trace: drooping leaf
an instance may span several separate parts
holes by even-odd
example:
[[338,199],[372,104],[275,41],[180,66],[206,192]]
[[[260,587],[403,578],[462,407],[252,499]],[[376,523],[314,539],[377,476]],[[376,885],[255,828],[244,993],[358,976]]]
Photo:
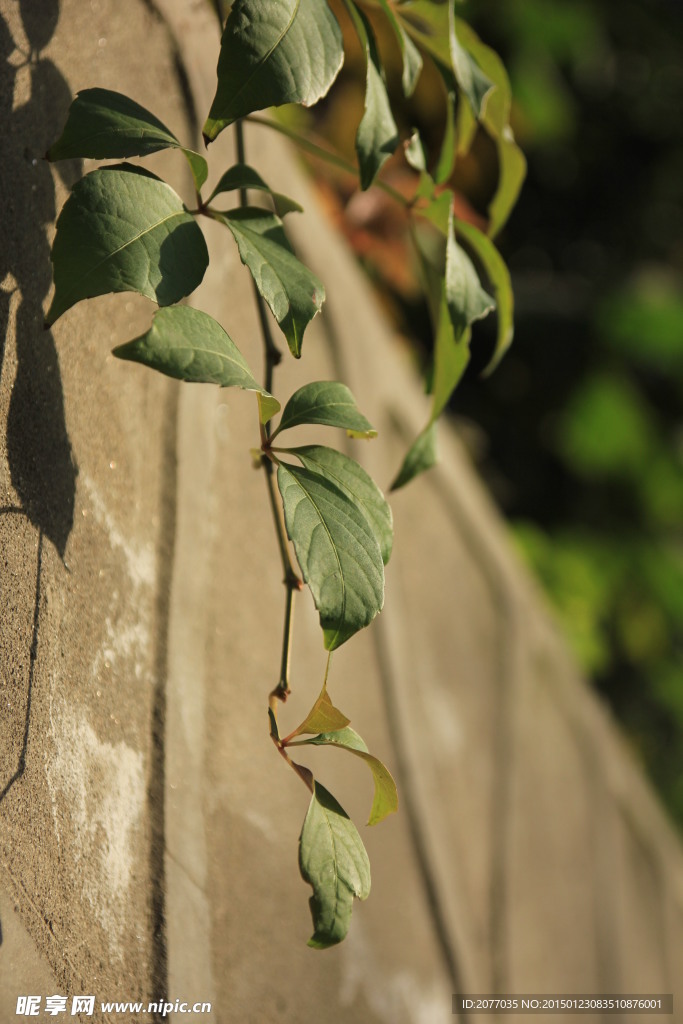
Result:
[[526,172],[526,159],[516,143],[510,124],[510,115],[512,98],[509,80],[504,64],[496,53],[482,42],[468,24],[456,19],[458,37],[462,44],[474,57],[494,86],[487,98],[483,114],[482,123],[494,141],[498,152],[499,174],[496,191],[489,205],[489,235],[495,237],[507,220],[519,194]]
[[290,735],[289,739],[302,734],[313,734],[344,729],[351,722],[341,711],[334,706],[327,691],[325,682],[315,703],[304,720]]
[[179,149],[187,156],[198,192],[206,181],[208,171],[207,164],[202,156],[181,146],[175,135],[154,115],[129,97],[114,91],[93,87],[78,92],[70,107],[66,124],[62,135],[48,151],[48,159],[52,161],[75,158],[120,159],[135,156],[144,156],[168,148]]
[[399,471],[389,490],[394,491],[404,486],[421,473],[434,466],[438,460],[436,441],[436,422],[431,422],[429,426],[422,431],[410,448],[406,455]]
[[447,90],[446,97],[446,119],[441,148],[437,164],[434,170],[434,181],[438,184],[442,184],[449,179],[454,169],[456,153],[455,118],[455,108],[456,100],[453,91]]
[[282,217],[290,212],[303,212],[303,207],[294,200],[278,192],[273,191],[253,168],[244,164],[236,164],[223,174],[207,201],[209,203],[220,194],[241,189],[252,189],[265,192],[271,196],[278,216]]
[[493,87],[493,83],[479,66],[469,50],[462,45],[459,36],[461,23],[455,16],[455,8],[453,3],[448,3],[449,25],[449,43],[451,63],[457,83],[466,96],[476,118],[481,119],[486,96]]
[[369,188],[383,164],[395,150],[398,144],[398,132],[393,116],[384,80],[382,67],[373,31],[367,18],[352,0],[345,1],[365,54],[367,68],[366,77],[365,111],[357,132],[356,147],[360,170],[360,183],[362,191]]
[[413,38],[417,39],[422,46],[445,67],[449,68],[451,64],[449,41],[449,25],[448,4],[435,3],[431,0],[407,0],[396,8],[396,15]]
[[526,171],[526,159],[516,143],[509,121],[510,107],[510,86],[504,66],[495,52],[484,45],[466,23],[453,17],[453,3],[435,3],[430,0],[407,0],[398,7],[398,15],[414,38],[435,57],[442,71],[451,69],[467,100],[466,104],[460,101],[457,113],[458,135],[458,152],[467,152],[476,131],[476,123],[479,119],[493,139],[498,152],[499,174],[498,186],[489,207],[489,234],[494,237],[505,223],[517,199]]
[[293,394],[285,405],[280,422],[273,437],[285,430],[303,424],[313,424],[324,425],[346,429],[349,435],[364,438],[376,437],[377,433],[365,417],[359,412],[352,394],[347,385],[334,381],[319,381],[305,384]]
[[435,341],[434,371],[432,381],[432,390],[433,398],[430,422],[434,422],[441,414],[446,407],[469,362],[470,355],[469,342],[471,333],[468,326],[456,337],[446,297],[445,281],[442,286],[440,311]]
[[416,211],[434,225],[445,238],[442,261],[438,268],[425,261],[424,253],[420,253],[430,295],[433,317],[439,308],[442,279],[445,285],[446,299],[456,341],[474,321],[485,317],[495,306],[495,301],[482,286],[476,269],[469,256],[457,242],[454,229],[453,194],[450,190],[445,190]]
[[474,226],[464,221],[455,220],[456,230],[469,244],[481,261],[494,290],[498,322],[496,346],[492,357],[485,371],[486,375],[494,370],[511,344],[514,333],[513,315],[514,311],[514,300],[509,270],[492,241]]
[[419,50],[405,30],[403,25],[396,16],[388,0],[379,0],[381,6],[385,13],[396,36],[402,57],[403,63],[402,84],[404,95],[409,98],[415,90],[423,65],[422,57]]
[[292,541],[303,576],[310,588],[319,614],[326,650],[334,650],[361,629],[368,625],[384,605],[384,570],[380,548],[372,528],[359,507],[347,494],[325,477],[304,468],[280,464],[278,471],[278,484],[283,502],[287,532]]
[[473,113],[470,106],[462,96],[457,102],[456,117],[457,155],[466,155],[470,150],[477,132],[478,122]]
[[358,733],[351,728],[347,727],[338,730],[319,734],[305,742],[312,745],[331,745],[345,749],[364,760],[372,772],[374,783],[374,799],[367,825],[374,825],[398,810],[398,796],[394,780],[386,766],[377,758],[368,752],[366,745]]
[[455,239],[452,211],[451,211],[446,249],[445,290],[446,299],[456,341],[471,323],[486,316],[495,306],[494,300],[482,287],[476,270],[468,255]]
[[[312,445],[289,449],[290,453],[296,456],[304,467],[327,478],[348,495],[361,509],[373,529],[378,540],[384,564],[388,564],[393,544],[393,521],[391,509],[383,494],[370,476],[356,461],[337,450],[323,446]],[[331,730],[329,726],[316,731],[322,732]]]
[[360,735],[352,728],[347,725],[336,730],[329,730],[326,732],[322,732],[307,739],[303,742],[309,745],[335,745],[350,750],[355,753],[368,753],[367,745]]
[[304,331],[321,307],[325,297],[325,290],[322,283],[293,253],[280,220],[276,215],[255,207],[244,207],[224,214],[223,218],[236,240],[242,262],[248,267],[260,293],[267,303],[286,337],[290,350],[296,358],[300,357]]
[[291,102],[311,106],[327,93],[343,64],[343,44],[341,30],[328,5],[320,0],[234,0],[223,33],[217,71],[217,90],[203,132],[208,143],[228,125],[237,119],[259,110]]
[[187,306],[173,306],[155,312],[152,326],[146,333],[131,341],[114,349],[113,354],[118,358],[141,363],[177,379],[189,382],[213,383],[223,387],[236,387],[257,392],[261,398],[260,405],[262,422],[266,422],[279,410],[279,403],[257,383],[240,351],[218,322],[206,313]]
[[421,191],[423,198],[429,198],[427,205],[415,211],[432,223],[446,238],[448,234],[448,228],[453,206],[454,194],[450,189],[446,189],[437,196],[434,192],[434,183],[430,176],[424,176],[428,180],[423,180]]
[[424,146],[418,129],[413,129],[412,133],[408,141],[404,144],[404,148],[406,160],[411,167],[421,173],[427,171],[427,158]]
[[111,292],[136,291],[164,306],[177,302],[196,288],[203,278],[209,259],[205,240],[194,219],[172,188],[156,176],[138,167],[115,165],[93,171],[77,182],[59,217],[51,256],[54,267],[55,293],[45,321],[48,326],[79,300]]
[[371,881],[369,860],[358,831],[336,799],[319,783],[315,782],[313,795],[300,837],[299,852],[299,864],[302,878],[313,887],[313,895],[309,901],[315,931],[308,944],[315,948],[327,948],[341,942],[348,932],[354,897],[365,900],[369,894]]

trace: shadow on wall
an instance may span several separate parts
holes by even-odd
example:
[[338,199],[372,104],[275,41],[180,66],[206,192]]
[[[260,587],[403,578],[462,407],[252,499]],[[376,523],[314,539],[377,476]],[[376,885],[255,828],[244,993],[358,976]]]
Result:
[[[35,568],[22,563],[20,579],[30,588],[31,572],[35,573],[34,602],[31,635],[26,637],[27,657],[20,666],[8,666],[9,677],[3,679],[8,706],[17,718],[6,723],[7,735],[21,745],[16,759],[0,778],[0,804],[24,772],[29,736],[33,679],[39,640],[42,562],[45,537],[53,543],[63,562],[73,521],[76,471],[65,423],[63,392],[55,343],[50,332],[43,330],[43,302],[50,288],[49,246],[45,229],[55,218],[55,198],[51,170],[43,158],[57,125],[63,122],[71,97],[68,85],[54,63],[40,54],[53,36],[59,16],[59,0],[12,0],[18,16],[13,22],[14,33],[0,14],[0,122],[3,126],[3,146],[0,155],[0,186],[5,212],[0,228],[0,408],[7,409],[6,454],[11,485],[0,498],[0,526],[6,547],[0,565],[0,591],[5,590],[4,608],[10,607],[8,560],[13,550],[21,550],[21,540],[32,526],[38,533]],[[13,110],[16,86],[29,98]],[[74,165],[61,171],[73,181]],[[4,627],[11,627],[11,615]]]

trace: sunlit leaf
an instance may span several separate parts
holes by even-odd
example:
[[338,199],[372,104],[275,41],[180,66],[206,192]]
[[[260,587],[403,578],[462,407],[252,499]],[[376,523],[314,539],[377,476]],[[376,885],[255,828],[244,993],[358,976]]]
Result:
[[365,900],[369,894],[371,881],[369,860],[358,831],[337,801],[323,786],[315,782],[313,795],[300,837],[299,862],[302,878],[314,888],[310,903],[315,932],[307,944],[315,948],[327,948],[341,942],[348,932],[354,897]]
[[398,810],[398,796],[394,780],[386,766],[377,758],[369,753],[365,744],[360,735],[351,728],[345,728],[320,734],[306,741],[310,745],[332,745],[348,750],[366,762],[372,773],[375,787],[373,802],[367,825],[374,825]]
[[[312,445],[288,450],[296,456],[305,468],[320,474],[330,480],[350,497],[360,508],[374,531],[380,547],[384,564],[389,561],[393,543],[393,521],[391,509],[383,494],[370,476],[355,460],[336,450],[328,447]],[[327,730],[322,728],[317,731],[329,731],[329,726]]]
[[294,200],[278,192],[273,191],[253,168],[244,164],[236,164],[223,174],[207,201],[210,204],[218,195],[240,189],[252,189],[268,193],[272,198],[277,214],[281,217],[290,212],[302,212],[303,207]]
[[410,34],[433,56],[437,58],[444,67],[448,68],[452,64],[449,45],[449,25],[448,4],[435,3],[431,0],[407,0],[396,8],[396,15]]
[[293,253],[279,218],[273,214],[256,207],[247,207],[233,210],[223,215],[223,219],[235,237],[242,262],[249,268],[259,291],[267,303],[286,337],[290,350],[295,357],[300,358],[304,331],[321,307],[325,297],[325,290],[322,283]]
[[358,410],[354,397],[346,385],[335,381],[318,381],[304,385],[293,394],[284,407],[281,419],[273,437],[285,430],[303,424],[316,424],[344,428],[352,436],[367,438],[375,437],[377,432],[363,415]]
[[173,133],[154,115],[130,98],[117,92],[100,88],[91,88],[78,92],[70,107],[66,125],[60,138],[49,150],[47,156],[52,161],[75,158],[118,159],[134,156],[144,156],[168,148],[179,149],[187,156],[198,192],[206,181],[208,171],[205,159],[198,154],[184,148]]
[[367,69],[366,80],[365,111],[356,135],[356,150],[359,162],[361,190],[369,188],[381,167],[398,146],[398,132],[393,116],[383,76],[383,71],[374,36],[368,19],[352,0],[345,1],[365,54]]
[[470,330],[468,326],[456,336],[448,307],[445,284],[442,290],[440,312],[435,342],[434,369],[432,383],[433,398],[431,416],[431,422],[437,419],[446,407],[469,362],[470,352],[469,346]]
[[494,300],[482,287],[476,270],[468,255],[455,239],[452,214],[451,213],[446,251],[445,284],[445,294],[456,340],[473,322],[486,316],[495,306]]
[[481,42],[469,25],[456,18],[458,36],[462,44],[474,57],[494,86],[487,97],[482,118],[482,123],[495,142],[498,154],[499,174],[496,191],[489,205],[489,225],[488,232],[493,238],[506,222],[517,199],[526,173],[526,159],[516,143],[510,126],[511,92],[508,76],[502,61],[493,50]]
[[455,9],[454,4],[449,2],[447,6],[449,14],[449,43],[452,67],[458,84],[466,96],[476,118],[481,119],[485,98],[494,85],[479,65],[471,52],[460,43],[460,33],[461,23],[455,16]]
[[281,464],[278,469],[278,484],[283,502],[287,532],[293,544],[304,579],[310,587],[320,618],[326,650],[333,650],[370,623],[383,606],[384,594],[384,570],[380,548],[373,530],[360,509],[343,491],[326,478],[305,468]]
[[480,260],[494,290],[498,324],[496,347],[485,373],[490,373],[497,366],[513,340],[514,330],[513,316],[514,310],[514,300],[510,276],[507,266],[492,241],[474,226],[464,221],[455,220],[456,233],[462,236],[469,244]]
[[279,403],[258,384],[238,348],[219,323],[206,313],[187,306],[175,306],[157,311],[151,328],[143,335],[112,350],[118,358],[141,363],[172,377],[189,382],[213,383],[223,387],[236,387],[257,392],[260,396],[261,419],[264,423],[278,411]]
[[341,711],[334,706],[327,692],[326,684],[323,684],[322,689],[315,703],[304,720],[290,735],[290,739],[300,734],[313,734],[344,729],[351,722]]
[[422,172],[426,172],[427,168],[427,158],[423,142],[417,129],[413,129],[412,133],[408,141],[404,145],[404,149],[406,160],[413,169]]
[[237,119],[256,111],[286,103],[314,104],[327,93],[343,64],[343,42],[340,28],[328,5],[320,0],[234,0],[223,33],[217,71],[218,79],[216,94],[203,130],[207,142],[213,140],[228,125]]
[[465,155],[469,152],[477,132],[478,122],[474,115],[470,106],[461,96],[457,102],[456,115],[456,132],[457,150],[456,155],[460,156]]
[[434,195],[433,179],[429,178],[424,184],[423,194],[425,198],[430,194],[430,199],[426,206],[419,208],[416,212],[428,220],[447,238],[454,200],[454,195],[451,190],[446,189],[438,195]]
[[442,184],[449,179],[454,169],[456,153],[455,118],[455,96],[453,92],[447,90],[446,97],[446,119],[439,157],[433,174],[436,184]]
[[409,98],[415,90],[423,65],[422,58],[418,48],[407,33],[403,25],[397,17],[388,0],[378,0],[388,19],[397,39],[403,62],[402,84],[404,95]]
[[422,431],[408,451],[398,473],[391,486],[390,490],[394,491],[404,486],[421,473],[434,466],[438,460],[436,441],[436,422],[431,422],[429,426]]
[[454,17],[454,3],[435,3],[431,0],[407,0],[397,8],[397,14],[408,30],[437,60],[445,71],[451,71],[459,87],[466,96],[476,117],[480,117],[483,102],[492,84],[485,72],[471,54],[462,44],[460,37],[460,21]]
[[173,189],[159,178],[138,167],[116,165],[97,169],[77,182],[59,217],[52,252],[55,293],[45,321],[50,326],[68,309],[80,300],[112,292],[137,291],[163,306],[173,304],[193,291],[203,278],[208,262],[208,252],[202,232]]

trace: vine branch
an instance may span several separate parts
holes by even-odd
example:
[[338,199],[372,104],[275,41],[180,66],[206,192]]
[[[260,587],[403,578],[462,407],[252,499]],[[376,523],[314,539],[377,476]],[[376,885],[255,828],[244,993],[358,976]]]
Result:
[[[270,695],[269,708],[271,716],[275,718],[277,700],[285,701],[291,691],[289,683],[295,591],[302,589],[303,584],[292,563],[283,516],[277,497],[273,460],[264,457],[262,463],[266,479],[267,490],[282,563],[286,593],[281,660],[280,677],[277,685]],[[252,276],[252,286],[255,297],[264,348],[264,388],[272,394],[274,369],[281,361],[282,355],[274,341],[264,301]],[[243,122],[241,118],[235,122],[236,147],[238,162],[245,165],[246,159]],[[268,453],[271,429],[269,422],[260,426],[262,449]],[[248,192],[246,188],[239,188],[240,207],[248,207]]]

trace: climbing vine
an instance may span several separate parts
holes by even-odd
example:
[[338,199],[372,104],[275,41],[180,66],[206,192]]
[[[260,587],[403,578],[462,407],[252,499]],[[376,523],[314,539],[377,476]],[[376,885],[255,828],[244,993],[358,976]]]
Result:
[[[125,95],[95,87],[76,94],[63,133],[47,153],[51,161],[75,158],[124,161],[166,149],[180,150],[189,163],[196,195],[190,208],[164,180],[139,165],[126,162],[103,165],[77,181],[59,216],[52,252],[54,293],[45,321],[49,327],[79,301],[110,292],[136,291],[158,304],[147,332],[113,349],[118,358],[140,363],[181,380],[241,388],[256,393],[258,442],[251,454],[263,470],[280,552],[286,594],[280,675],[267,703],[271,737],[281,756],[310,790],[311,798],[299,841],[299,870],[312,889],[313,947],[324,948],[340,942],[347,933],[354,897],[365,900],[370,890],[370,865],[359,832],[337,800],[291,754],[305,745],[340,747],[367,763],[375,786],[368,825],[375,825],[398,808],[397,790],[389,770],[374,756],[327,693],[331,654],[375,618],[384,603],[384,568],[392,552],[392,512],[381,490],[355,459],[324,443],[287,447],[288,430],[302,424],[344,430],[353,438],[373,438],[376,433],[343,382],[314,380],[302,386],[283,404],[274,394],[274,372],[283,355],[274,337],[273,320],[294,359],[301,358],[306,328],[324,304],[325,286],[298,258],[288,240],[283,219],[302,208],[292,199],[272,190],[246,158],[243,123],[251,118],[293,136],[300,145],[312,147],[288,128],[256,113],[288,103],[312,106],[329,92],[344,61],[343,35],[333,9],[321,0],[234,0],[222,34],[215,96],[202,131],[207,146],[230,125],[236,133],[237,160],[207,193],[209,167],[204,156],[185,146],[156,116]],[[510,90],[501,62],[456,15],[456,0],[343,0],[366,61],[365,109],[355,137],[359,188],[381,187],[409,209],[413,222],[432,224],[430,245],[412,231],[436,335],[430,419],[406,455],[392,486],[404,485],[436,460],[436,423],[468,363],[471,324],[497,308],[498,327],[494,366],[512,340],[512,297],[507,269],[492,240],[513,206],[524,174],[524,161],[509,128]],[[210,259],[199,221],[207,217],[225,226],[251,274],[264,343],[265,374],[260,384],[224,327],[203,311],[180,304],[201,282]],[[447,115],[441,151],[431,169],[419,132],[400,142],[371,17],[387,18],[402,56],[404,96],[414,92],[426,58],[435,64],[445,91]],[[328,663],[320,695],[302,723],[286,737],[278,733],[277,708],[290,694],[290,659],[295,595],[307,584],[318,612]],[[499,184],[490,206],[487,233],[454,216],[454,193],[446,186],[458,155],[467,151],[479,126],[492,138],[499,157]],[[407,201],[381,179],[382,166],[402,143],[406,161],[418,173],[415,194]],[[250,190],[268,195],[272,209],[249,204]],[[317,154],[340,164],[342,159],[315,146]]]

